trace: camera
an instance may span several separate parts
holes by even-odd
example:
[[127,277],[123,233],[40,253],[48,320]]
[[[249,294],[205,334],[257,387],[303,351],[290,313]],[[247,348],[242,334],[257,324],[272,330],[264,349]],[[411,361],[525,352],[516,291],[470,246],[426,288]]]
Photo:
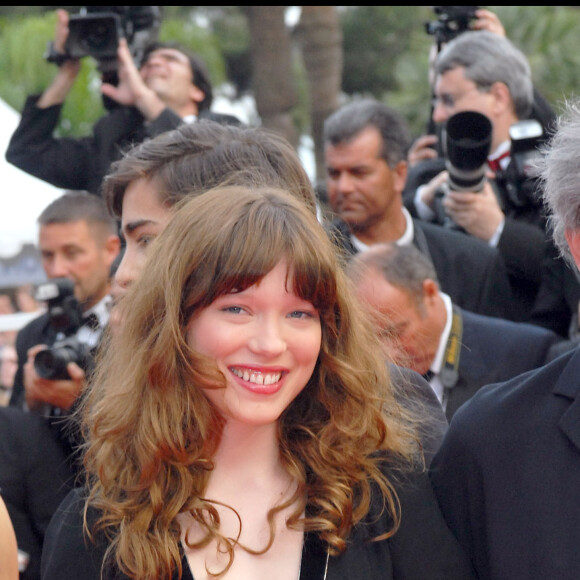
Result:
[[428,22],[425,25],[427,33],[434,36],[439,46],[450,41],[460,34],[470,29],[470,23],[476,17],[475,12],[481,7],[477,6],[434,6],[433,10],[438,17],[436,21]]
[[69,16],[69,33],[65,47],[68,58],[80,59],[86,56],[90,56],[97,60],[100,71],[104,73],[117,71],[117,51],[119,39],[125,37],[133,57],[138,64],[141,60],[146,46],[151,42],[156,40],[161,20],[161,10],[159,6],[86,6],[77,14]]
[[[467,111],[458,113],[449,118],[442,132],[442,139],[446,170],[449,176],[447,182],[435,194],[434,209],[437,223],[456,229],[460,229],[446,214],[442,204],[443,199],[449,190],[479,192],[485,184],[488,167],[487,159],[491,148],[492,125],[488,118],[479,113]],[[537,184],[537,167],[545,137],[542,126],[535,118],[516,122],[509,128],[510,144],[510,162],[507,168],[497,172],[495,179],[498,187],[504,191],[514,207],[541,206],[541,201]]]
[[[434,6],[433,11],[438,17],[436,21],[426,22],[425,27],[427,34],[434,36],[436,43],[437,53],[439,53],[443,45],[449,42],[461,34],[472,29],[471,24],[476,17],[476,12],[481,6]],[[427,134],[436,134],[438,138],[436,143],[433,147],[437,153],[438,157],[442,156],[442,148],[440,130],[438,126],[432,121],[433,111],[433,105],[431,105],[427,127]]]
[[116,57],[117,48],[119,39],[125,35],[120,15],[114,13],[85,14],[71,15],[69,19],[69,35],[65,46],[69,57],[78,59],[87,56],[91,56],[98,60]]
[[502,175],[497,176],[497,180],[501,183],[512,204],[517,207],[523,207],[531,205],[541,206],[540,191],[537,185],[537,165],[540,158],[543,154],[541,149],[545,141],[543,126],[535,119],[527,119],[515,123],[510,126],[509,133],[511,144],[511,163]]
[[530,119],[519,121],[511,125],[509,131],[511,142],[511,156],[517,175],[522,179],[532,178],[536,176],[536,162],[539,158],[541,154],[540,148],[543,142],[544,135],[542,125],[536,119]]
[[449,227],[457,227],[446,214],[441,202],[448,190],[476,192],[481,191],[486,181],[486,173],[488,169],[488,156],[491,148],[492,136],[492,125],[490,120],[483,114],[473,111],[465,111],[457,113],[449,118],[442,132],[442,143],[445,160],[445,167],[449,176],[444,188],[440,189],[435,195],[435,211],[438,222]]
[[49,318],[49,323],[57,334],[57,340],[52,347],[39,352],[34,359],[34,366],[37,373],[41,378],[52,380],[71,379],[66,366],[70,361],[75,363],[87,373],[92,367],[93,363],[92,351],[95,345],[79,340],[77,333],[82,326],[82,311],[80,305],[74,295],[74,283],[66,278],[57,278],[37,287],[36,300],[47,302],[47,311]]

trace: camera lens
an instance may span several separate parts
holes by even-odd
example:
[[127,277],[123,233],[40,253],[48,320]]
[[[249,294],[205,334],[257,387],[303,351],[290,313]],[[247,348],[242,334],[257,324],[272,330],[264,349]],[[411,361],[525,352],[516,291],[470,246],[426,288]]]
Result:
[[67,364],[70,362],[77,362],[77,352],[70,346],[67,345],[51,349],[48,349],[38,352],[34,360],[34,364],[37,374],[42,378],[51,380],[70,379],[70,376],[67,370]]
[[487,168],[487,157],[491,148],[492,127],[491,123],[487,117],[474,111],[466,111],[454,114],[448,121],[445,128],[444,146],[446,158],[446,167],[449,173],[449,185],[451,189],[458,191],[478,191],[483,187]]
[[110,47],[116,48],[117,44],[117,39],[116,30],[112,21],[100,21],[98,20],[90,23],[86,23],[82,30],[82,41],[85,47],[87,54],[99,54]]

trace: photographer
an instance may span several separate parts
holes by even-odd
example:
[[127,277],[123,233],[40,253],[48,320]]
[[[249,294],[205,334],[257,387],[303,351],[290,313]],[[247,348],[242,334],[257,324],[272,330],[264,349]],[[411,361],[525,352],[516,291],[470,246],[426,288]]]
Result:
[[52,84],[39,96],[32,96],[27,99],[19,125],[11,139],[5,156],[8,161],[28,173],[61,188],[84,190],[100,195],[101,182],[111,163],[120,157],[129,146],[177,127],[183,122],[192,122],[198,118],[208,118],[227,123],[240,123],[235,117],[210,113],[212,101],[212,86],[205,65],[198,57],[179,45],[151,42],[145,47],[142,62],[135,64],[127,38],[121,38],[118,43],[117,82],[103,82],[101,90],[110,111],[95,124],[92,136],[78,139],[54,137],[62,106],[75,83],[80,67],[80,60],[68,57],[69,15],[65,10],[58,10],[55,37],[49,59],[59,66]]
[[[447,44],[438,57],[435,66],[435,93],[433,120],[442,125],[458,112],[473,111],[485,115],[492,124],[490,154],[488,158],[490,173],[481,191],[452,191],[442,199],[445,211],[456,226],[496,247],[504,258],[518,307],[513,314],[515,320],[527,320],[541,281],[541,266],[544,255],[548,248],[541,200],[537,194],[534,179],[520,179],[511,155],[512,142],[509,132],[519,120],[528,118],[533,104],[533,90],[529,65],[524,55],[505,37],[486,31],[465,32]],[[437,192],[448,176],[441,172],[426,185],[417,189],[415,197],[415,208],[420,218],[432,221],[435,219],[434,206]]]
[[[119,252],[120,242],[116,232],[116,223],[108,214],[103,201],[99,198],[88,193],[71,191],[52,202],[39,216],[39,248],[44,269],[49,280],[66,278],[74,283],[74,295],[82,313],[77,336],[78,340],[93,347],[98,341],[103,328],[108,323],[111,267]],[[33,320],[18,333],[16,340],[18,363],[10,404],[22,409],[55,417],[67,414],[83,390],[86,372],[77,364],[71,361],[67,367],[69,378],[54,380],[39,376],[35,363],[38,353],[62,339],[50,314],[50,310]],[[67,436],[61,430],[62,422],[57,422],[57,435],[63,444],[68,444]],[[68,300],[68,308],[72,309],[73,300]]]
[[[429,84],[432,90],[435,83],[435,77],[434,66],[438,55],[444,45],[460,34],[469,30],[486,30],[505,37],[505,30],[497,15],[487,9],[481,9],[476,6],[434,6],[434,11],[438,16],[437,20],[426,24],[427,33],[433,36],[433,41],[429,53],[429,68],[428,72]],[[439,139],[435,125],[430,118],[426,134],[422,135],[415,140],[409,149],[407,159],[410,168],[422,162],[437,159],[441,153],[437,149]]]
[[[465,32],[472,30],[484,30],[505,37],[506,31],[498,16],[492,11],[474,6],[433,6],[434,11],[437,16],[437,20],[426,23],[426,32],[434,38],[429,51],[428,81],[433,96],[436,77],[435,70],[435,63],[440,52],[446,44]],[[431,177],[440,171],[442,154],[440,142],[439,128],[432,119],[433,109],[432,103],[426,133],[415,140],[409,149],[407,159],[410,168],[409,183],[410,187],[416,177],[413,173],[414,168],[422,164],[420,174],[431,173]],[[534,88],[534,100],[530,117],[539,121],[545,131],[556,124],[556,116],[552,108],[542,95]],[[407,197],[407,187],[403,195]]]

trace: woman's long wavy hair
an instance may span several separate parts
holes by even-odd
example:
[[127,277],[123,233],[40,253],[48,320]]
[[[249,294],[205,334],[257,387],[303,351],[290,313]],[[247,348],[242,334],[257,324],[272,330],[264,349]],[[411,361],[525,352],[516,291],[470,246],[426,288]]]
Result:
[[322,331],[322,344],[315,370],[307,385],[280,417],[278,426],[281,463],[298,484],[295,494],[284,507],[293,506],[288,526],[318,533],[332,554],[343,552],[351,528],[369,513],[372,489],[378,490],[393,523],[387,536],[395,532],[401,515],[392,477],[403,468],[413,465],[418,456],[413,424],[395,401],[383,356],[373,331],[353,295],[332,242],[305,204],[281,190],[220,187],[180,205],[170,223],[153,245],[144,273],[127,295],[123,307],[124,324],[120,331],[107,337],[81,413],[86,440],[85,461],[90,492],[87,505],[98,509],[99,517],[92,531],[106,534],[109,544],[107,559],[129,577],[142,580],[170,577],[176,569],[181,576],[180,529],[176,517],[189,511],[206,532],[206,540],[229,544],[230,566],[234,556],[232,541],[220,535],[216,506],[204,494],[225,421],[203,393],[206,388],[225,388],[226,380],[214,361],[188,347],[185,329],[192,315],[225,293],[244,290],[259,281],[283,259],[288,263],[295,293],[319,309]]

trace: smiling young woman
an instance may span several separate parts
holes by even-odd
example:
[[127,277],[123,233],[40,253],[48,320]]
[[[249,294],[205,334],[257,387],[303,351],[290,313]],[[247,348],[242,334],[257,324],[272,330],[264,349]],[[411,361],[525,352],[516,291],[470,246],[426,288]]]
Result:
[[442,519],[424,472],[414,418],[397,404],[377,338],[352,293],[333,245],[311,211],[299,200],[285,192],[268,188],[220,187],[181,205],[152,247],[140,280],[131,286],[123,302],[123,325],[106,346],[83,408],[86,441],[87,491],[78,490],[69,496],[52,522],[43,560],[45,580],[61,578],[72,572],[74,577],[152,579],[165,578],[286,580],[336,578],[449,580],[472,579],[470,567]]

